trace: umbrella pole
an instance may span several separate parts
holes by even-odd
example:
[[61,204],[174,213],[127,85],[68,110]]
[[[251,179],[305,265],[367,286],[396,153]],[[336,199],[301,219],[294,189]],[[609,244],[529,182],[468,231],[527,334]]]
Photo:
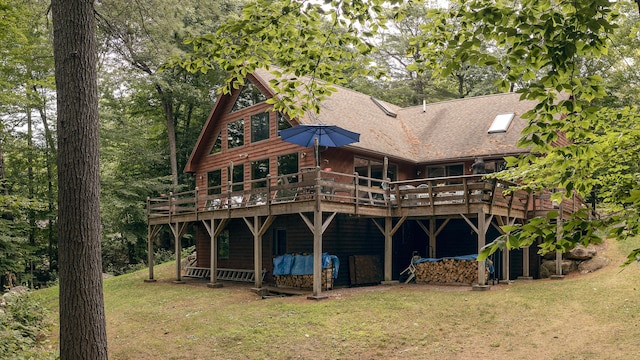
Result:
[[317,137],[315,137],[314,140],[315,153],[316,163],[317,163],[316,166],[319,167],[320,167],[321,162],[320,161],[320,155],[319,146],[319,142]]

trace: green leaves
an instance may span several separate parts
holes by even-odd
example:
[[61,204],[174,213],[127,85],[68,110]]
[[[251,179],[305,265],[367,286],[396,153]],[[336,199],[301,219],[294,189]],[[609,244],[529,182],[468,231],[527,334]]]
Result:
[[[349,72],[361,76],[372,75],[374,71],[363,68],[362,57],[372,52],[373,40],[384,24],[380,22],[384,2],[380,0],[336,1],[327,1],[323,4],[290,0],[259,0],[247,4],[243,9],[241,17],[225,22],[214,36],[195,37],[188,41],[193,45],[194,52],[179,62],[188,71],[206,71],[218,66],[228,72],[226,83],[221,92],[226,93],[240,86],[245,76],[259,68],[268,68],[277,80],[270,83],[278,95],[270,100],[275,109],[295,118],[303,115],[308,111],[319,112],[321,101],[336,90],[331,85],[345,83],[344,73]],[[299,79],[304,75],[313,79],[306,83]],[[391,1],[392,6],[400,1]]]

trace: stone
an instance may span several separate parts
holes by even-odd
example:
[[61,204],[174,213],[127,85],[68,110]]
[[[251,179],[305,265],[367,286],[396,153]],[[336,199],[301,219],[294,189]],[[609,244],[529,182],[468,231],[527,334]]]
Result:
[[578,266],[578,270],[582,273],[588,273],[593,272],[602,268],[606,266],[611,261],[607,258],[602,256],[596,256],[591,259],[586,261],[581,262]]
[[181,262],[181,269],[183,269],[183,270],[187,267],[195,267],[197,264],[197,256],[196,252],[193,252],[193,253],[189,255],[184,259]]
[[[556,275],[556,267],[555,260],[544,260],[541,265],[540,274],[541,278],[548,278],[552,275]],[[578,269],[576,261],[570,260],[562,260],[562,275],[565,275]]]
[[597,250],[591,246],[585,247],[579,243],[575,248],[566,253],[565,256],[567,259],[578,260],[588,260],[592,258],[597,255]]

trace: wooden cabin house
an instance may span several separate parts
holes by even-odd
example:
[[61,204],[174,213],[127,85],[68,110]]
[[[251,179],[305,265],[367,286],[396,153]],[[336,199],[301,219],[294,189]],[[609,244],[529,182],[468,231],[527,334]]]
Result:
[[[322,105],[320,115],[295,119],[273,112],[265,100],[275,95],[269,87],[270,73],[262,70],[248,76],[245,87],[217,99],[184,171],[195,174],[197,189],[148,200],[150,280],[153,280],[153,243],[160,227],[168,225],[176,238],[176,254],[180,252],[180,239],[187,225],[195,226],[197,255],[194,271],[211,278],[210,287],[220,286],[218,279],[252,280],[258,290],[273,282],[273,257],[288,253],[314,254],[313,295],[321,297],[321,252],[335,255],[341,263],[335,284],[352,286],[372,282],[393,282],[405,275],[413,257],[439,258],[473,254],[500,234],[500,225],[524,222],[533,215],[554,208],[546,195],[532,194],[522,190],[506,191],[515,184],[486,178],[481,174],[502,170],[505,156],[517,155],[528,151],[515,145],[526,122],[519,117],[535,104],[519,100],[519,94],[509,93],[461,99],[406,108],[402,108],[355,91],[340,87]],[[360,134],[360,141],[343,147],[320,147],[321,161],[317,167],[314,147],[305,148],[282,140],[279,135],[281,130],[294,126],[313,123],[332,124]],[[501,280],[537,276],[539,264],[535,248],[502,253],[493,259],[496,277]],[[473,282],[483,287],[488,281],[485,262],[478,262]],[[176,279],[182,281],[183,269],[177,260]],[[581,202],[563,206],[564,212],[572,212]]]

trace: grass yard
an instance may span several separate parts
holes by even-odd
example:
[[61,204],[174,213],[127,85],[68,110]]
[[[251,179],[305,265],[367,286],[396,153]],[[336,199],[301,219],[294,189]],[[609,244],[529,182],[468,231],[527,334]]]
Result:
[[[430,286],[417,284],[333,290],[329,292],[330,298],[319,302],[300,297],[262,299],[249,291],[250,285],[227,283],[220,289],[207,289],[205,281],[191,280],[181,285],[172,283],[175,269],[173,263],[156,266],[157,283],[143,283],[148,272],[144,271],[105,280],[105,299],[110,359],[465,359],[639,359],[640,266],[634,264],[622,271],[619,267],[627,251],[640,245],[640,240],[629,243],[608,242],[604,255],[613,260],[609,266],[592,274],[569,276],[562,281],[540,280],[496,286],[489,292],[471,292],[468,287]],[[57,287],[38,292],[46,306],[57,312]],[[55,347],[57,333],[51,335]]]

